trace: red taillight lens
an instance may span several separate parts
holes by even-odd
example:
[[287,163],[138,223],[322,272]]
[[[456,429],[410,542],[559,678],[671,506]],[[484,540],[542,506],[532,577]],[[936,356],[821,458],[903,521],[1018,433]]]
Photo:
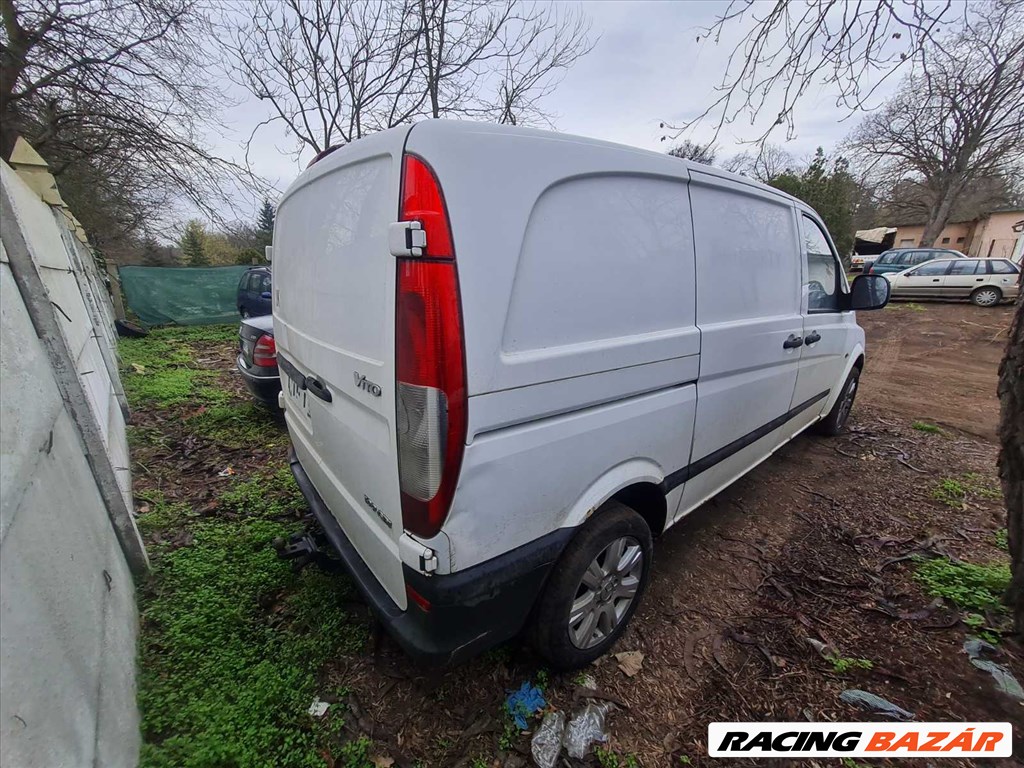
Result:
[[253,362],[255,366],[262,367],[276,367],[277,363],[276,344],[273,336],[264,334],[258,340],[255,345],[253,353]]
[[405,221],[418,221],[422,223],[426,236],[427,244],[424,257],[453,259],[454,255],[445,205],[439,185],[431,168],[421,159],[413,155],[406,155],[404,160],[401,213],[401,219]]
[[462,324],[454,253],[441,190],[431,169],[419,158],[406,156],[401,219],[421,221],[426,232],[426,259],[398,259],[396,311],[396,399],[399,467],[404,528],[427,539],[439,531],[449,511],[459,473],[466,435],[467,409]]

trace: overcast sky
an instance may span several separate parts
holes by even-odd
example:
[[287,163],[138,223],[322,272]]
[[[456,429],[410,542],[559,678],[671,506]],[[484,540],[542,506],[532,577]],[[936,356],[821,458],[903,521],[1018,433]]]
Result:
[[[659,141],[666,132],[659,128],[659,121],[676,122],[700,113],[714,100],[714,86],[722,80],[727,58],[743,28],[734,25],[731,39],[697,41],[698,33],[712,22],[728,3],[720,0],[691,0],[687,2],[602,1],[581,3],[593,24],[592,34],[599,40],[591,53],[575,64],[543,106],[554,115],[557,130],[613,141],[657,151],[666,151],[673,143]],[[826,85],[805,97],[796,114],[797,137],[785,146],[796,157],[810,156],[818,145],[830,151],[850,130],[856,121],[835,105],[835,91]],[[297,161],[290,153],[295,143],[273,127],[261,130],[249,156],[255,171],[283,190],[310,158],[308,152]],[[265,116],[264,106],[251,98],[229,112],[229,132],[215,141],[224,154],[240,157],[239,145],[251,126]],[[719,159],[743,151],[742,141],[757,137],[765,129],[763,120],[753,127],[747,121],[731,124],[719,137]],[[709,125],[688,135],[696,141],[706,140],[712,133]],[[785,144],[785,134],[780,126],[777,142]],[[235,88],[233,94],[242,101],[245,93]]]

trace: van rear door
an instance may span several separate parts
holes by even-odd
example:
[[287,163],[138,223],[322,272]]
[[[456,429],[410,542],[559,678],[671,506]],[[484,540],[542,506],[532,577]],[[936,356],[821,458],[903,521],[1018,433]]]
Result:
[[298,458],[316,489],[364,561],[394,601],[404,610],[407,601],[398,543],[403,533],[396,439],[394,321],[396,264],[388,246],[388,226],[397,219],[403,153],[408,126],[375,134],[331,153],[306,170],[286,193],[278,207],[274,243],[274,320],[288,428]]

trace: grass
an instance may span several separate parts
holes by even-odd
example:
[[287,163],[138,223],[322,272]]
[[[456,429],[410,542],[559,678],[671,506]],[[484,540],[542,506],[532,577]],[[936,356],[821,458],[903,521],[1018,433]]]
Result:
[[1006,610],[1001,601],[1010,581],[1010,569],[1007,563],[995,562],[982,565],[960,562],[955,563],[944,558],[919,562],[914,577],[930,596],[947,599],[963,610],[978,613],[988,610],[1001,611]]
[[832,664],[834,671],[838,674],[844,674],[851,670],[858,669],[869,670],[873,668],[873,662],[867,659],[857,658],[851,658],[836,656],[829,656],[828,661]]
[[1000,615],[1008,611],[1001,601],[1010,581],[1010,569],[1007,563],[992,563],[981,565],[966,563],[954,563],[946,559],[939,559],[920,563],[914,576],[930,595],[947,599],[964,611],[963,623],[981,638],[995,645],[1000,641],[1000,634],[989,629],[985,612]]
[[595,754],[599,768],[640,768],[640,764],[636,756],[631,754],[621,755],[617,754],[613,750],[598,746],[595,750]]
[[[193,544],[154,556],[153,574],[140,599],[142,624],[139,695],[144,740],[140,765],[152,768],[268,765],[319,768],[325,763],[320,752],[327,735],[325,723],[313,721],[305,711],[317,690],[316,673],[328,659],[360,650],[368,634],[365,624],[347,614],[340,606],[353,595],[350,583],[337,575],[309,569],[297,574],[269,545],[274,538],[292,533],[291,526],[272,518],[296,506],[296,491],[282,482],[286,468],[257,479],[237,482],[221,499],[221,506],[246,515],[238,520],[192,518],[186,505],[166,505],[157,500],[152,527],[190,528]],[[359,740],[343,745],[339,764],[353,768],[368,765],[369,741]]]
[[967,473],[957,477],[943,478],[932,491],[932,497],[947,506],[957,509],[963,509],[966,502],[971,498],[995,500],[1001,498],[1001,490],[990,485],[984,477],[976,473]]
[[[171,501],[160,491],[140,489],[136,493],[145,510],[136,518],[141,531],[163,543],[151,546],[152,572],[139,591],[140,624],[138,698],[144,742],[139,760],[143,768],[198,768],[264,766],[287,768],[323,768],[327,751],[341,768],[369,768],[372,743],[369,738],[344,739],[339,735],[344,709],[335,704],[322,719],[306,713],[315,696],[325,691],[317,678],[327,661],[360,651],[369,633],[366,622],[344,610],[354,595],[351,583],[342,576],[308,568],[297,574],[288,562],[278,558],[270,542],[296,532],[296,515],[306,505],[288,467],[282,463],[248,476],[236,476],[219,498],[215,510],[197,514],[187,502]],[[187,403],[191,410],[182,423],[193,435],[230,449],[284,439],[270,413],[254,404],[233,402],[231,393],[216,388],[217,373],[201,369],[195,361],[206,345],[231,343],[237,331],[235,325],[157,329],[146,338],[121,341],[125,388],[133,407],[164,412]],[[167,441],[170,436],[155,426],[130,427],[129,440],[134,448]],[[181,424],[179,409],[167,423]]]
[[283,439],[282,426],[267,408],[255,403],[206,405],[185,419],[186,425],[197,434],[216,442],[229,449],[237,449],[249,446],[274,447],[275,441]]
[[911,424],[912,429],[928,434],[943,434],[943,430],[936,425],[929,423],[920,421],[916,421]]
[[996,531],[994,534],[996,546],[1003,551],[1009,551],[1008,538],[1008,531],[1005,527]]
[[230,399],[229,393],[212,386],[216,376],[214,372],[200,369],[194,362],[192,344],[229,342],[238,332],[234,325],[161,328],[154,330],[147,337],[119,340],[119,350],[123,365],[122,382],[130,404],[134,408],[146,406],[164,408],[190,403],[201,404],[224,404]]
[[887,306],[888,308],[897,309],[904,309],[915,312],[923,312],[926,308],[920,304],[912,302],[890,302]]

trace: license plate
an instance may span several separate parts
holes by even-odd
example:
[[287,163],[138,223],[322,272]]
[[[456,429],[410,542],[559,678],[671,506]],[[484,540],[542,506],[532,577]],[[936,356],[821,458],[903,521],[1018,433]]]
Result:
[[291,364],[279,359],[279,368],[285,375],[283,389],[286,395],[287,410],[298,418],[298,420],[311,432],[311,418],[309,406],[310,395],[305,385],[305,379]]

